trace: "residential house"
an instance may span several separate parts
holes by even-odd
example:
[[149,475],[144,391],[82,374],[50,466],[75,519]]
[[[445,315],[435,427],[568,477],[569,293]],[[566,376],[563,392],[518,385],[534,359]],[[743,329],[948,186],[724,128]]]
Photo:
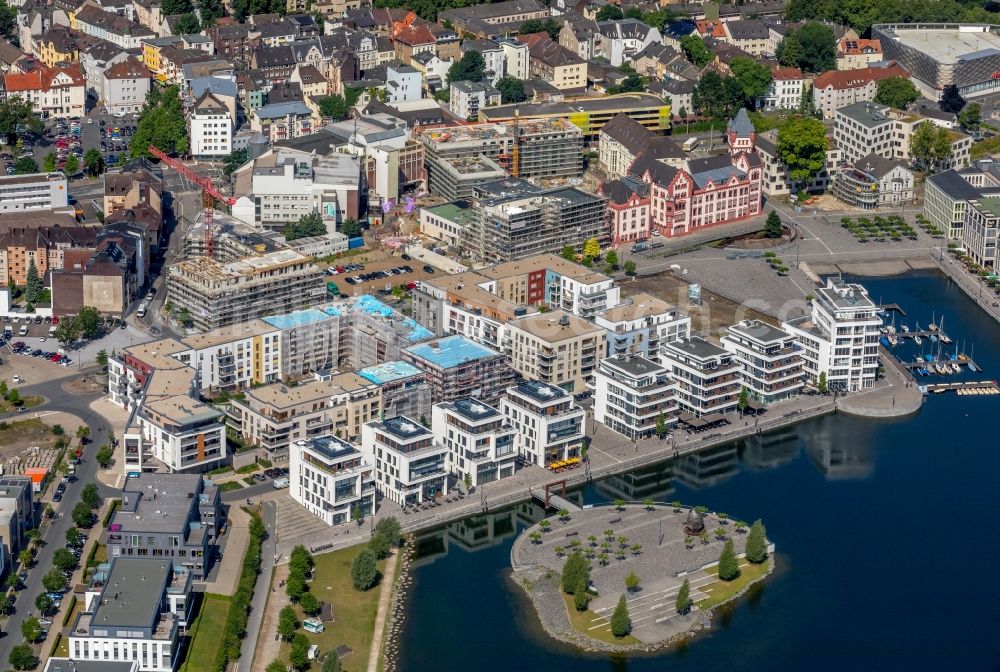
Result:
[[111,114],[126,113],[136,113],[140,111],[145,103],[151,84],[151,78],[148,70],[135,57],[112,64],[103,74],[104,85],[101,97],[102,104]]
[[837,51],[836,70],[862,69],[867,67],[871,64],[883,60],[883,56],[880,39],[862,39],[854,37],[845,36],[837,43]]
[[798,394],[803,386],[803,360],[800,347],[792,334],[757,320],[744,320],[727,328],[727,333],[721,337],[722,345],[734,355],[740,367],[740,378],[749,398],[766,405]]
[[404,416],[366,423],[362,428],[361,451],[366,462],[375,466],[376,486],[383,496],[402,507],[417,505],[447,494],[448,490],[448,447],[437,442],[431,430]]
[[86,90],[86,80],[79,63],[51,68],[43,66],[27,74],[4,74],[4,87],[7,98],[18,97],[31,103],[35,111],[44,116],[59,117],[83,116],[85,112]]
[[595,373],[596,385],[594,396],[594,419],[631,441],[637,441],[653,437],[661,425],[664,431],[677,420],[678,405],[674,395],[674,385],[667,367],[640,356],[612,356],[603,360]]
[[884,208],[901,208],[914,200],[914,173],[900,160],[886,158],[872,152],[851,164],[842,164],[836,174],[833,192],[837,198],[851,207],[863,210],[874,210]]
[[191,155],[198,157],[215,157],[228,156],[232,151],[232,123],[227,106],[217,98],[210,91],[205,91],[195,102],[189,114],[189,132],[191,140]]
[[359,518],[375,515],[376,482],[374,465],[358,447],[330,434],[291,441],[289,452],[289,493],[292,499],[328,525],[340,525]]
[[448,470],[469,487],[477,487],[513,475],[516,469],[517,452],[515,446],[515,432],[507,417],[494,407],[472,398],[465,398],[450,402],[437,403],[432,407],[431,425],[435,442],[448,448]]
[[486,107],[499,105],[501,100],[501,92],[488,83],[461,81],[450,84],[449,110],[457,117],[461,119],[477,120],[479,116],[479,110]]
[[757,109],[772,110],[797,110],[801,108],[806,84],[802,72],[799,68],[781,67],[772,68],[772,81],[766,94],[757,101]]
[[873,101],[877,92],[878,81],[892,77],[910,78],[910,73],[894,61],[888,61],[858,69],[830,71],[821,74],[813,81],[813,107],[827,119],[833,118],[838,109],[861,102]]
[[640,53],[648,46],[661,43],[661,36],[659,30],[633,18],[614,21],[605,21],[598,23],[597,54],[607,59],[613,66],[617,67],[631,60],[633,56]]

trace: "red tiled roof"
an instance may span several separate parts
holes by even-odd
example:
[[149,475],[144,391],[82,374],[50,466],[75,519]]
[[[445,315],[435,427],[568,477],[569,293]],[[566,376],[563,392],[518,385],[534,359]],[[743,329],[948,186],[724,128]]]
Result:
[[804,77],[801,69],[788,67],[777,67],[772,70],[772,76],[774,80],[800,80]]
[[717,38],[726,38],[726,33],[722,21],[716,20],[700,20],[696,22],[697,29],[700,35],[705,36],[709,36]]
[[840,55],[859,55],[867,53],[882,53],[880,41],[875,39],[849,39],[845,37],[841,39],[838,48]]
[[813,87],[821,89],[831,87],[835,89],[843,89],[856,88],[891,77],[899,77],[908,78],[911,74],[896,62],[892,62],[887,67],[873,67],[839,71],[829,71],[817,76]]
[[62,72],[68,75],[72,81],[71,86],[85,86],[85,79],[80,64],[74,64],[66,66],[49,68],[44,67],[27,74],[14,73],[4,75],[4,84],[7,92],[45,90],[51,88],[53,79]]

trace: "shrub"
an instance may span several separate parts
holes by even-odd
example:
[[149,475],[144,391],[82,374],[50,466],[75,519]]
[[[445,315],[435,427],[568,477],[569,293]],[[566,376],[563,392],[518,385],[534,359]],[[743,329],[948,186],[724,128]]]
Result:
[[258,514],[254,513],[249,527],[250,539],[236,591],[233,597],[222,638],[213,667],[213,672],[225,672],[228,668],[230,661],[238,659],[240,655],[240,641],[245,635],[246,624],[253,592],[260,569],[261,559],[261,548],[266,532],[263,522]]

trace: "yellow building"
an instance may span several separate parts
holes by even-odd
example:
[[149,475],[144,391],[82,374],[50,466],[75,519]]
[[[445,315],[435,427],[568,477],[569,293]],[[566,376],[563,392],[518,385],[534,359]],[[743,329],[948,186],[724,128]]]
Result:
[[53,67],[58,63],[72,63],[79,62],[79,50],[76,38],[67,26],[55,25],[48,31],[37,38],[35,52],[40,61],[48,67]]

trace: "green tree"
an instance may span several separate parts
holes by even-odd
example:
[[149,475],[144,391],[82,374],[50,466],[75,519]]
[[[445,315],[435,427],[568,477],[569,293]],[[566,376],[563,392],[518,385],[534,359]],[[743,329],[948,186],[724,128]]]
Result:
[[596,13],[596,21],[600,22],[603,21],[612,21],[624,19],[624,15],[621,9],[615,5],[611,4],[606,4]]
[[353,560],[351,566],[351,571],[352,583],[355,589],[361,591],[366,591],[375,585],[378,578],[377,562],[375,554],[371,550],[366,548],[361,551]]
[[6,399],[11,405],[16,406],[20,406],[23,402],[17,389],[10,389],[6,395]]
[[43,293],[45,288],[35,263],[34,257],[30,257],[27,272],[25,295],[25,300],[29,303],[36,303]]
[[686,615],[692,606],[692,602],[690,598],[690,587],[689,580],[685,578],[677,594],[675,604],[676,612],[680,615]]
[[883,79],[878,82],[875,102],[897,109],[904,109],[919,98],[919,92],[910,79],[896,76]]
[[175,34],[182,35],[195,34],[201,32],[201,24],[197,17],[192,13],[184,13],[178,18],[174,26]]
[[323,235],[327,233],[326,225],[322,217],[319,212],[314,211],[301,217],[297,223],[286,225],[283,231],[286,240],[290,242],[302,238]]
[[98,509],[101,504],[101,499],[98,488],[95,483],[88,483],[83,489],[81,493],[81,502],[93,510]]
[[16,175],[34,174],[39,172],[38,164],[30,157],[19,157],[14,164],[14,170]]
[[714,71],[708,71],[700,79],[692,95],[692,104],[704,115],[718,119],[728,119],[734,116],[744,102],[744,92],[738,81],[732,77],[724,78]]
[[633,571],[629,571],[625,579],[626,588],[629,593],[633,593],[639,589],[641,584],[640,577]]
[[315,561],[311,553],[302,544],[298,544],[292,550],[290,554],[290,571],[300,573],[305,576],[311,572],[315,565]]
[[589,605],[590,595],[587,589],[587,583],[581,578],[577,583],[573,591],[574,605],[577,611],[585,611]]
[[14,145],[21,134],[26,130],[38,134],[44,129],[44,124],[39,115],[35,113],[32,103],[24,100],[18,96],[10,96],[0,103],[0,133],[6,135],[9,144]]
[[773,80],[771,70],[766,66],[750,58],[742,57],[732,58],[730,65],[732,75],[740,85],[744,96],[745,105],[755,107],[757,99],[766,95]]
[[925,122],[918,125],[911,137],[910,144],[910,151],[915,165],[927,170],[931,170],[940,163],[948,159],[952,152],[951,141],[948,130],[929,122]]
[[103,172],[104,164],[103,154],[96,148],[91,148],[86,150],[83,157],[84,164],[88,172],[93,176],[95,176]]
[[153,87],[148,94],[145,104],[139,116],[138,122],[130,144],[130,157],[135,158],[151,158],[148,147],[152,145],[168,154],[185,154],[188,150],[188,138],[185,118],[178,85],[163,87]]
[[81,335],[87,339],[92,339],[98,337],[102,321],[101,315],[97,308],[89,306],[84,306],[78,312],[76,316],[76,321],[79,327]]
[[478,82],[482,81],[486,67],[485,60],[481,52],[474,50],[469,50],[457,61],[449,68],[447,75],[447,82],[449,86],[455,82],[464,81]]
[[162,15],[169,16],[188,13],[193,11],[193,7],[190,0],[163,0],[161,7]]
[[10,612],[13,605],[13,601],[9,595],[5,593],[0,593],[0,615],[8,615]]
[[956,85],[952,84],[944,87],[941,98],[939,102],[940,109],[945,112],[953,113],[957,113],[965,107],[966,103],[965,99],[961,95]]
[[95,455],[95,458],[102,469],[108,469],[113,461],[114,452],[110,445],[104,443],[98,450]]
[[[12,648],[8,659],[11,666],[16,670],[30,670],[35,668],[38,664],[38,660],[32,648],[27,644],[21,644]],[[41,637],[41,629],[38,625],[38,634],[31,640],[25,635],[25,639],[30,641],[34,641]],[[22,634],[24,634],[24,625],[22,622]],[[37,627],[37,619],[30,619],[34,621]]]
[[43,170],[46,172],[55,172],[57,164],[57,160],[56,156],[54,152],[50,152],[43,158]]
[[287,641],[292,639],[299,625],[294,607],[287,605],[279,611],[279,620],[277,630],[279,635]]
[[825,166],[828,141],[825,128],[822,121],[813,118],[797,117],[787,121],[778,129],[777,153],[788,168],[788,176],[794,183],[803,184],[821,172]]
[[349,108],[345,98],[337,94],[333,94],[322,98],[319,103],[319,108],[320,112],[324,117],[328,117],[336,121],[347,117]]
[[738,407],[742,415],[748,407],[749,403],[749,396],[746,388],[742,388],[739,395],[738,402]]
[[958,116],[958,120],[963,129],[973,132],[978,130],[982,121],[981,116],[981,105],[978,103],[970,103],[964,107]]
[[663,439],[666,435],[668,430],[667,427],[666,418],[663,412],[660,412],[656,419],[655,429],[655,433],[659,439]]
[[817,391],[821,394],[826,394],[828,391],[827,375],[825,371],[821,371],[818,377],[817,384]]
[[54,566],[63,571],[71,571],[76,569],[78,565],[78,561],[75,555],[65,548],[57,548],[54,553],[52,562]]
[[809,22],[794,32],[803,49],[803,55],[798,66],[810,72],[819,73],[835,69],[836,61],[836,39],[833,31],[829,26],[815,22]]
[[561,256],[565,259],[571,261],[575,261],[577,253],[575,249],[571,246],[564,246],[561,252]]
[[556,39],[561,29],[561,24],[551,17],[544,20],[538,19],[533,19],[523,22],[518,29],[518,34],[525,35],[541,32],[545,32],[549,34],[550,38]]
[[66,530],[65,535],[65,539],[67,544],[74,545],[78,544],[80,540],[80,534],[76,527],[71,527]]
[[321,672],[341,672],[342,668],[340,658],[335,650],[332,650],[326,654],[321,668]]
[[102,369],[106,369],[108,365],[108,355],[107,350],[102,348],[96,355],[95,361]]
[[68,586],[68,581],[61,571],[55,568],[53,568],[46,573],[42,579],[42,583],[45,589],[50,592],[63,592]]
[[527,96],[524,89],[524,85],[523,81],[515,77],[509,75],[500,78],[495,87],[500,91],[502,104],[509,104],[522,102],[526,100]]
[[626,274],[631,276],[636,274],[636,265],[634,261],[628,260],[623,264],[623,269]]
[[692,33],[680,39],[680,45],[686,57],[697,67],[703,67],[712,61],[715,56],[709,51],[701,37],[694,33]]
[[1,36],[14,44],[18,44],[18,33],[16,21],[17,17],[17,8],[9,5],[6,1],[0,0],[0,36]]
[[386,537],[390,542],[394,546],[399,544],[402,534],[401,526],[398,520],[395,516],[387,516],[380,519],[375,525],[374,534]]
[[94,518],[93,511],[87,505],[80,501],[73,509],[71,513],[71,517],[75,525],[80,528],[88,529],[93,526]]
[[54,609],[54,602],[51,597],[49,597],[47,593],[40,593],[36,598],[34,603],[36,608],[43,617],[50,615]]
[[609,268],[613,271],[618,267],[619,260],[617,254],[614,250],[609,250],[605,257],[605,262]]
[[625,596],[623,594],[619,600],[610,620],[611,633],[618,638],[625,637],[630,633],[631,627],[630,618]]
[[307,592],[300,598],[300,606],[305,614],[312,616],[318,613],[320,609],[320,604],[318,599],[311,592]]
[[787,67],[800,67],[805,58],[805,51],[794,30],[788,32],[779,44],[776,54],[780,64]]
[[349,238],[354,238],[362,235],[362,231],[361,226],[357,219],[349,217],[344,219],[341,223],[340,231]]
[[765,237],[770,238],[780,238],[782,235],[783,226],[782,221],[777,211],[772,210],[766,219],[763,231]]
[[279,659],[275,659],[269,663],[265,669],[265,672],[287,672],[287,665]]
[[751,526],[746,541],[746,556],[748,561],[754,564],[759,564],[763,562],[767,559],[767,549],[766,532],[761,520],[757,519]]
[[223,160],[223,173],[227,176],[231,176],[236,170],[247,162],[249,158],[249,153],[247,149],[239,149],[235,150]]
[[727,581],[733,580],[739,576],[740,572],[738,561],[734,549],[732,540],[727,540],[725,544],[719,560],[718,569],[720,579]]
[[310,668],[311,662],[308,657],[309,641],[303,633],[297,633],[291,640],[290,662],[293,668],[301,672]]
[[31,549],[26,548],[21,550],[18,554],[18,558],[19,562],[22,567],[29,567],[33,564],[34,560],[34,554]]
[[583,581],[586,586],[589,582],[589,563],[580,551],[575,551],[569,555],[564,563],[561,578],[562,588],[565,593],[570,594],[574,592],[578,584]]

